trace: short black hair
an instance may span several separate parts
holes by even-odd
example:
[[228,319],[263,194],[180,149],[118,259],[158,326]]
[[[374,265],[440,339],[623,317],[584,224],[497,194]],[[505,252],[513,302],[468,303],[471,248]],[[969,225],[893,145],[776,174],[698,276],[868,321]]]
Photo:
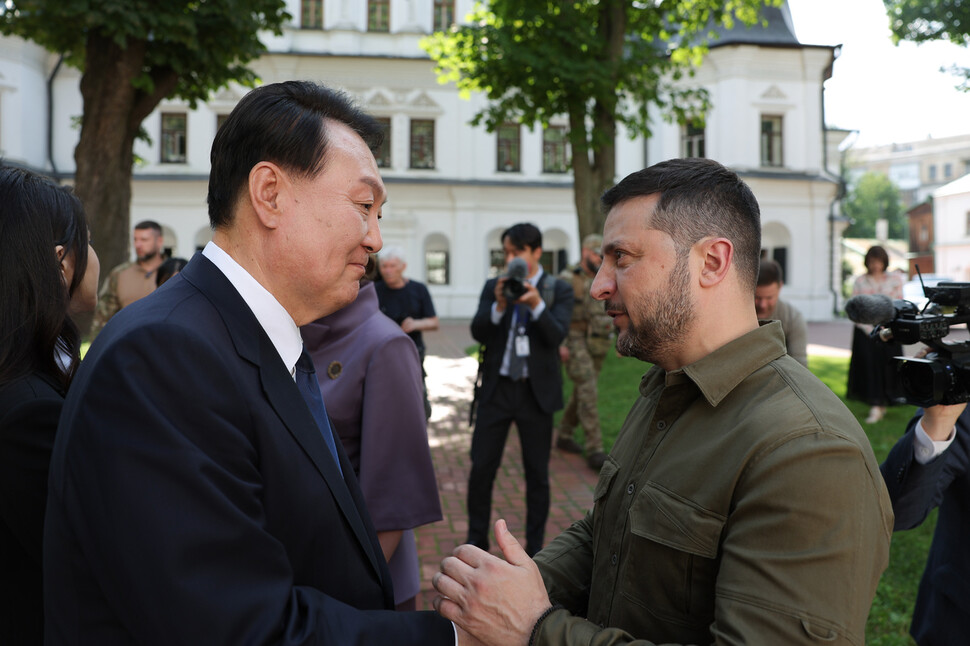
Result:
[[133,226],[134,230],[143,230],[150,229],[154,231],[157,235],[162,235],[163,231],[161,226],[158,222],[151,220],[144,220],[139,222]]
[[503,242],[507,237],[511,245],[517,249],[522,250],[527,247],[533,250],[542,247],[542,233],[536,226],[530,223],[519,223],[510,227],[503,232],[500,238]]
[[695,243],[707,236],[723,237],[731,241],[735,249],[735,262],[742,284],[754,290],[760,262],[761,240],[760,208],[752,191],[738,175],[714,160],[702,158],[684,158],[665,161],[631,174],[603,194],[601,203],[605,212],[630,199],[659,193],[659,200],[648,225],[670,235],[682,255]]
[[373,152],[379,147],[383,137],[383,128],[376,120],[357,107],[346,94],[311,81],[288,81],[263,86],[249,92],[234,108],[216,134],[210,153],[211,165],[207,198],[210,224],[213,229],[231,224],[235,202],[247,184],[250,171],[260,161],[269,161],[304,178],[312,178],[322,171],[326,163],[327,121],[335,121],[345,124],[358,134]]
[[762,259],[759,270],[757,286],[760,287],[776,283],[783,284],[783,271],[781,265],[776,261],[772,259]]

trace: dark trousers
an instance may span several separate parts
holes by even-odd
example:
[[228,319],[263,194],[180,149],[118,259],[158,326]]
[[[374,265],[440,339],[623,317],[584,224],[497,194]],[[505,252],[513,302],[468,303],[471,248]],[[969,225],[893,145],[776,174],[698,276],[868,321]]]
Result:
[[467,501],[469,520],[468,542],[487,550],[493,485],[500,464],[510,425],[514,421],[519,434],[526,481],[526,551],[530,556],[541,550],[550,503],[550,492],[548,472],[552,432],[552,415],[539,407],[527,380],[514,381],[501,376],[492,397],[479,408],[471,445],[472,468],[469,478]]

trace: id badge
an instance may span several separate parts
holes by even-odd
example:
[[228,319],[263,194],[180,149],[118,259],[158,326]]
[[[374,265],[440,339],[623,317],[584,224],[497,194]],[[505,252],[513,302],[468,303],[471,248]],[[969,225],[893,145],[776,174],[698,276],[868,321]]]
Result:
[[528,357],[530,353],[529,337],[526,335],[517,335],[515,338],[515,352],[518,357]]

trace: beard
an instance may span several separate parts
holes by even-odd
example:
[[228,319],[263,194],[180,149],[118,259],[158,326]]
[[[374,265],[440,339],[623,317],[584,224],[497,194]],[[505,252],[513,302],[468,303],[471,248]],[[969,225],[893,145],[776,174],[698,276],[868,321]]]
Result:
[[136,259],[140,262],[145,262],[154,259],[160,255],[160,250],[152,250],[142,255],[138,255]]
[[[623,311],[628,317],[627,329],[620,332],[616,344],[618,352],[625,356],[631,356],[650,363],[659,363],[683,345],[694,320],[694,304],[688,288],[690,280],[686,253],[675,264],[664,287],[649,294],[640,295],[628,308],[607,302],[606,309]],[[631,309],[637,319],[636,323],[630,313]]]

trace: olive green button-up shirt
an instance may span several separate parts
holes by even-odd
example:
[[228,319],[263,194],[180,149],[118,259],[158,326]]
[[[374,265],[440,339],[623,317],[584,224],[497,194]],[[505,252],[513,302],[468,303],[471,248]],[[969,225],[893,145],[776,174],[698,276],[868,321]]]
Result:
[[864,644],[865,621],[881,574],[887,565],[892,522],[891,505],[869,442],[855,418],[829,389],[788,355],[779,322],[771,322],[733,341],[691,365],[669,374],[655,366],[642,378],[639,397],[628,416],[595,488],[593,509],[535,557],[551,598],[567,609],[554,612],[541,624],[536,644],[721,644],[725,645]]

